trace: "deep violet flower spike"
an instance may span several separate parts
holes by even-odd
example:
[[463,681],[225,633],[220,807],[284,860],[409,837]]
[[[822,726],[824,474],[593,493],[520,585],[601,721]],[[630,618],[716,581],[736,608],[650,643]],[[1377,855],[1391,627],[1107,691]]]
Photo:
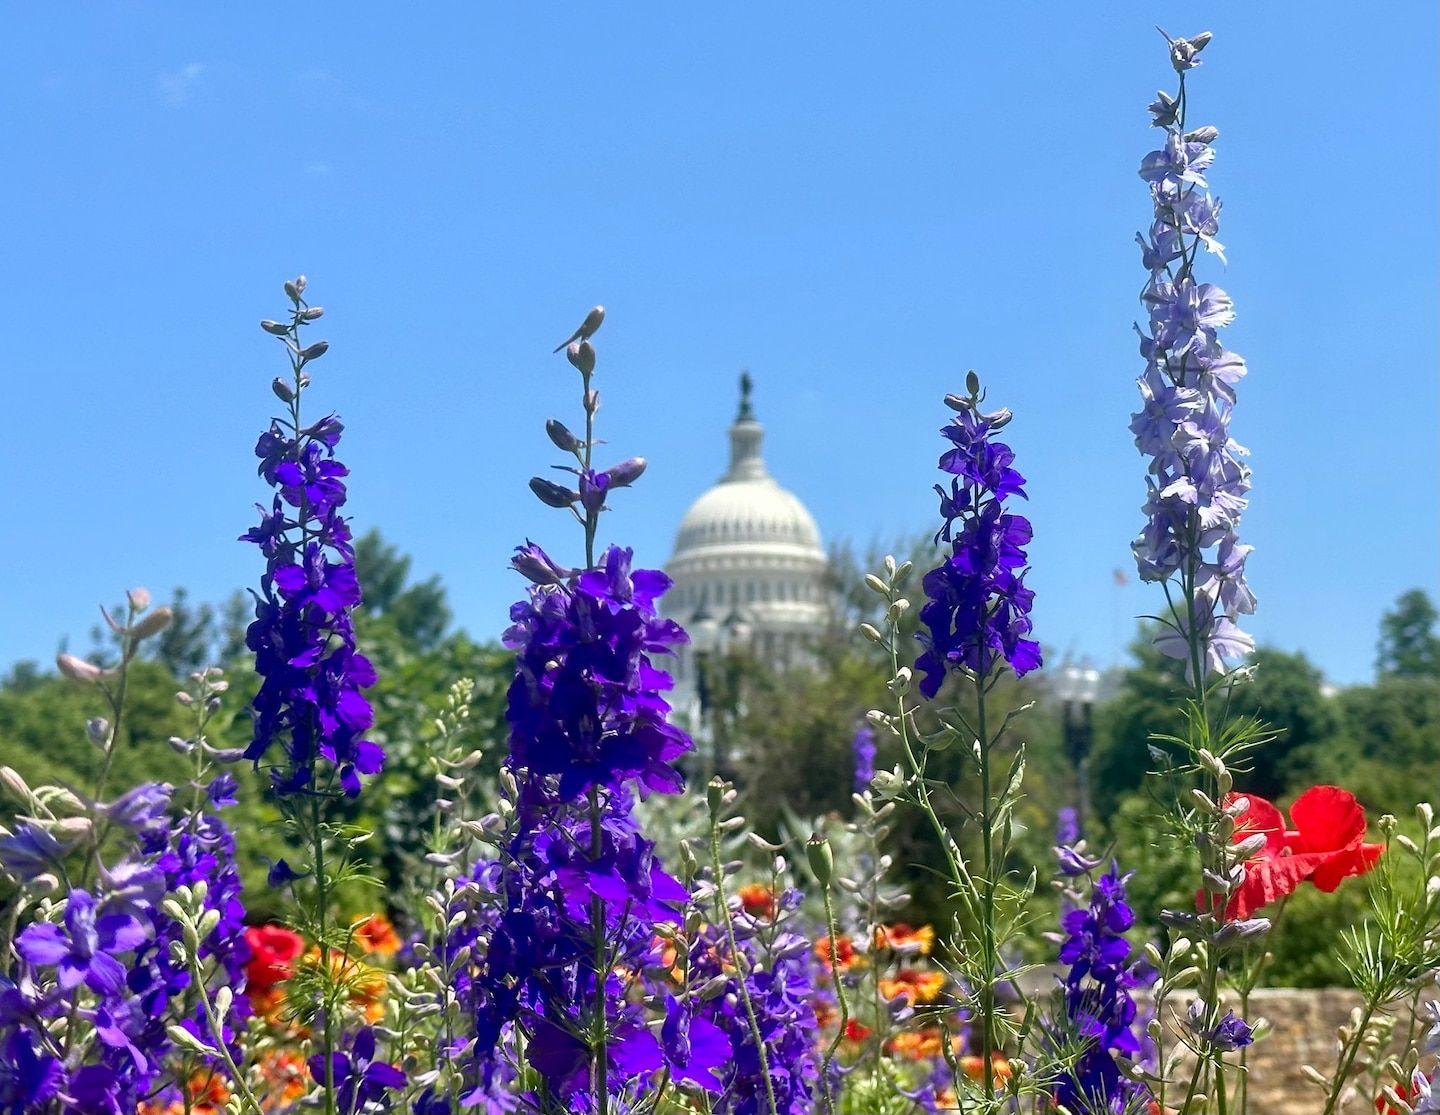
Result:
[[1008,409],[989,414],[979,411],[980,391],[972,372],[973,389],[968,397],[947,396],[946,404],[958,414],[941,432],[952,445],[941,457],[938,466],[952,477],[949,490],[937,486],[943,523],[935,538],[950,545],[946,558],[923,579],[926,600],[919,617],[930,633],[920,636],[927,646],[915,663],[923,675],[919,689],[928,698],[934,698],[948,672],[959,668],[984,677],[1003,661],[1020,677],[1041,665],[1040,644],[1030,636],[1033,593],[1023,583],[1027,560],[1024,548],[1033,537],[1029,520],[1003,507],[1010,496],[1025,497],[1023,476],[1013,467],[1014,452],[993,435],[1012,420]]
[[1125,894],[1128,875],[1122,876],[1114,864],[1109,872],[1095,881],[1088,906],[1071,910],[1063,916],[1062,926],[1066,934],[1057,959],[1070,967],[1064,980],[1065,1021],[1056,1023],[1060,1031],[1084,1039],[1083,1051],[1057,1085],[1055,1099],[1073,1111],[1128,1111],[1137,1109],[1148,1096],[1143,1086],[1122,1075],[1115,1056],[1136,1057],[1141,1048],[1135,1025],[1137,1009],[1130,992],[1142,983],[1140,964],[1130,959],[1131,947],[1123,935],[1136,921]]
[[[363,691],[376,682],[374,668],[357,650],[352,613],[361,601],[349,526],[341,511],[346,501],[346,468],[334,457],[344,427],[333,414],[307,427],[300,422],[300,406],[310,376],[302,369],[310,358],[299,342],[299,329],[312,319],[302,299],[294,304],[291,324],[276,335],[286,342],[294,375],[288,416],[273,421],[256,445],[260,475],[276,489],[270,512],[261,507],[261,521],[241,538],[259,546],[268,564],[255,597],[255,617],[245,637],[262,684],[252,703],[253,737],[243,755],[258,765],[267,761],[276,793],[329,792],[334,784],[350,798],[361,792],[361,776],[379,772],[385,753],[366,736],[374,715]],[[271,753],[277,743],[285,754],[279,761]]]
[[[1221,203],[1208,192],[1217,128],[1187,128],[1183,111],[1187,98],[1163,94],[1150,108],[1154,125],[1164,131],[1163,145],[1144,156],[1138,169],[1152,196],[1153,214],[1148,234],[1137,234],[1148,279],[1141,296],[1148,321],[1138,329],[1146,367],[1138,382],[1143,404],[1130,423],[1137,448],[1148,460],[1146,524],[1131,546],[1142,581],[1176,583],[1185,590],[1170,595],[1177,603],[1157,644],[1162,653],[1185,660],[1192,683],[1197,663],[1204,677],[1225,673],[1227,660],[1241,659],[1253,650],[1253,639],[1237,626],[1240,615],[1253,613],[1256,599],[1245,580],[1245,561],[1252,548],[1239,542],[1237,530],[1251,484],[1245,449],[1229,435],[1237,382],[1246,372],[1245,361],[1222,345],[1218,332],[1235,318],[1233,300],[1219,286],[1198,280],[1194,270],[1203,251],[1225,257],[1218,237]],[[1207,32],[1189,39],[1166,37],[1181,84],[1211,38]]]

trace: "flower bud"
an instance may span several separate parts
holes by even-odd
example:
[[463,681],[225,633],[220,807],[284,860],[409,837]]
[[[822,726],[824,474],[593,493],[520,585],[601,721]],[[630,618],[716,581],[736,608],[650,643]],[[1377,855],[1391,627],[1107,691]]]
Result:
[[296,281],[286,281],[283,288],[285,293],[292,301],[298,305],[301,299],[301,287]]
[[316,359],[324,355],[328,348],[328,341],[320,340],[300,351],[299,356],[302,361],[308,361]]
[[910,667],[901,667],[896,676],[887,683],[887,688],[896,696],[907,694],[912,687],[913,675]]
[[313,306],[315,307],[308,307],[299,314],[300,320],[306,322],[313,322],[323,316],[324,312],[323,307]]
[[707,806],[712,817],[718,816],[724,802],[724,798],[727,785],[723,779],[717,776],[707,782],[706,791]]
[[834,865],[833,850],[827,838],[821,834],[815,833],[807,841],[805,847],[807,859],[811,872],[822,887],[828,887],[833,877]]
[[943,401],[947,407],[957,412],[964,412],[973,409],[973,405],[969,399],[953,394],[946,394]]
[[529,486],[532,491],[541,501],[549,506],[562,509],[570,506],[579,500],[579,493],[541,477],[534,477],[529,482]]
[[64,675],[72,680],[83,682],[96,682],[106,673],[93,664],[66,653],[62,653],[56,656],[57,667]]
[[577,452],[583,444],[562,422],[552,418],[547,420],[545,428],[547,435],[555,446],[565,452]]
[[0,768],[0,785],[15,798],[28,806],[32,800],[32,793],[22,776],[13,768],[6,766]]
[[967,372],[965,384],[967,392],[972,396],[977,396],[980,392],[980,381],[976,372],[972,370]]
[[592,345],[587,341],[571,342],[566,348],[567,360],[584,375],[589,375],[594,371],[596,360],[596,354]]
[[607,471],[610,487],[626,487],[634,483],[644,472],[647,466],[647,461],[641,457],[634,457],[620,463]]
[[1188,132],[1184,136],[1185,141],[1206,144],[1213,143],[1218,137],[1219,133],[1216,127],[1206,125]]
[[1264,849],[1267,839],[1265,833],[1255,833],[1234,844],[1232,851],[1238,861],[1248,860]]
[[[220,1055],[218,1050],[210,1046],[189,1030],[178,1024],[168,1026],[166,1031],[172,1042],[176,1045],[206,1057],[216,1057]],[[182,963],[184,962],[182,953]]]
[[866,622],[859,625],[859,630],[863,637],[872,642],[878,644],[883,643],[883,637],[878,629],[870,623]]
[[268,319],[261,321],[260,325],[263,330],[272,335],[279,336],[285,336],[288,332],[288,327],[280,323]]
[[162,631],[173,621],[174,615],[173,610],[167,606],[160,606],[147,615],[132,627],[131,632],[134,638],[142,640],[150,637]]
[[272,391],[276,397],[287,404],[293,401],[295,397],[295,390],[287,381],[280,377],[276,377],[272,382]]
[[193,752],[195,745],[193,742],[176,736],[170,736],[167,741],[168,745],[176,752],[183,755],[189,754]]
[[106,719],[99,717],[87,719],[86,728],[87,737],[92,744],[100,748],[104,749],[110,741],[110,725]]

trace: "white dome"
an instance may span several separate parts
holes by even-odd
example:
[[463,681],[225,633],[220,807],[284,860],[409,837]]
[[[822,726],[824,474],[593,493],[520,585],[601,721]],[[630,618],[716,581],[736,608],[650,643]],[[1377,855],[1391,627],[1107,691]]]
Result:
[[819,530],[813,518],[798,498],[766,475],[762,478],[723,481],[700,496],[687,511],[678,529],[674,553],[677,558],[708,547],[762,544],[767,548],[779,544],[823,554]]
[[[707,655],[717,650],[742,649],[773,666],[792,666],[808,661],[811,643],[824,628],[831,614],[826,556],[816,522],[800,500],[767,474],[761,454],[763,430],[751,411],[749,374],[742,376],[740,413],[730,429],[731,455],[729,471],[689,507],[678,529],[674,552],[665,569],[675,583],[661,605],[667,614],[692,627],[698,642],[681,649],[674,667],[673,707],[698,730],[702,719]],[[712,632],[701,646],[698,637],[708,626]]]

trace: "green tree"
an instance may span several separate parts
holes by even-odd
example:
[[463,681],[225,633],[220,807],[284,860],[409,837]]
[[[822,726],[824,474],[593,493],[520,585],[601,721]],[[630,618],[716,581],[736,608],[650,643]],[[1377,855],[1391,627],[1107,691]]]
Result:
[[378,530],[372,529],[355,541],[356,572],[363,591],[363,616],[367,619],[386,619],[396,632],[421,652],[436,648],[453,618],[438,574],[413,585],[408,581],[412,558],[399,553],[396,547],[385,542]]
[[1416,588],[1401,594],[1393,608],[1381,618],[1376,671],[1380,677],[1425,678],[1440,678],[1440,635],[1436,634],[1437,609],[1424,590]]
[[1263,646],[1255,651],[1252,662],[1255,668],[1254,680],[1238,689],[1233,698],[1233,710],[1237,715],[1257,717],[1277,732],[1274,738],[1248,756],[1237,771],[1236,787],[1271,800],[1303,788],[1297,784],[1297,755],[1331,742],[1340,729],[1341,720],[1338,705],[1322,694],[1323,674],[1301,653],[1291,653]]

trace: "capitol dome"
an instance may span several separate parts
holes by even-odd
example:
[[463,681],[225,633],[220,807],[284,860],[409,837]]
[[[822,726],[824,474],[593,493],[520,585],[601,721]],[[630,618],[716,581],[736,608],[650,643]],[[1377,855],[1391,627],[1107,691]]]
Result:
[[783,666],[803,661],[808,643],[822,631],[830,612],[826,557],[818,527],[803,503],[767,473],[761,454],[763,429],[755,418],[750,400],[751,384],[748,374],[742,376],[739,413],[729,432],[731,449],[729,470],[687,510],[678,529],[674,552],[665,570],[675,583],[662,604],[666,612],[690,630],[696,643],[683,653],[676,672],[678,707],[685,707],[685,691],[694,688],[694,653],[714,649],[742,649],[764,661]]

